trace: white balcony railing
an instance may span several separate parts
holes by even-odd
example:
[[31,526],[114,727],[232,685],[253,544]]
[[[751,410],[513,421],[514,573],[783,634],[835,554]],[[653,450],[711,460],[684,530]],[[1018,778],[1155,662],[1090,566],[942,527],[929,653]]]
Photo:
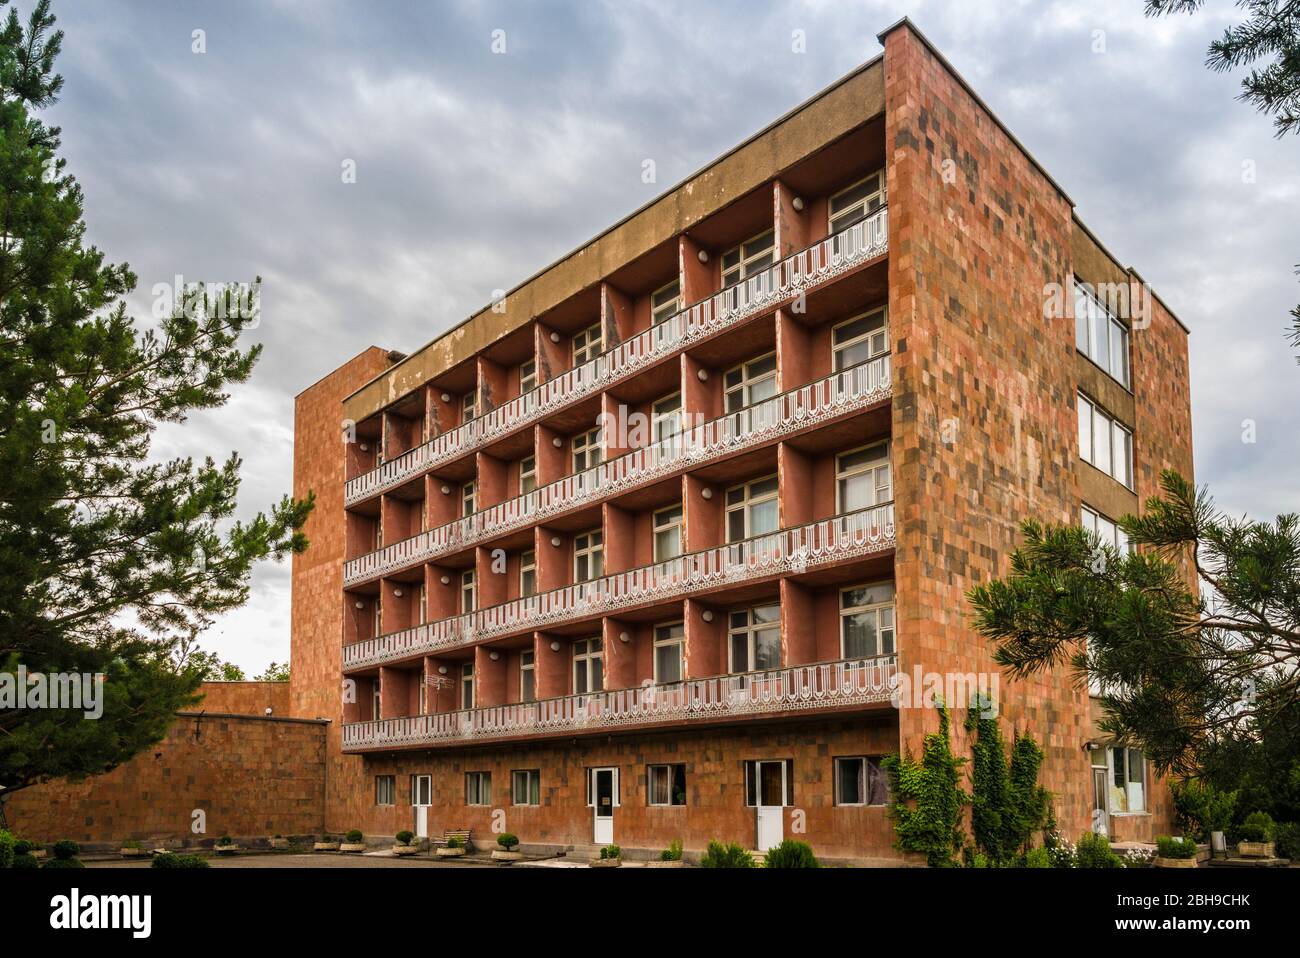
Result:
[[758,714],[796,714],[888,702],[897,665],[893,655],[873,658],[821,663],[768,671],[695,679],[663,686],[648,686],[484,708],[349,724],[343,726],[344,751],[451,744],[553,733],[573,734],[685,721],[709,722]]
[[893,549],[895,539],[893,502],[757,537],[527,597],[344,646],[342,659],[344,670],[354,670],[518,632],[549,628],[564,623],[603,615],[700,591],[780,575],[791,574]]
[[350,505],[405,482],[416,475],[466,453],[499,436],[532,423],[583,396],[599,391],[689,344],[713,334],[778,303],[793,298],[886,251],[888,239],[887,207],[867,218],[776,263],[768,269],[679,312],[665,322],[644,331],[590,361],[559,376],[485,414],[436,437],[345,483],[345,505]]
[[886,355],[709,422],[517,497],[351,560],[344,565],[344,586],[350,586],[437,557],[592,503],[593,497],[619,494],[730,453],[758,446],[866,407],[888,397],[891,388],[890,357]]

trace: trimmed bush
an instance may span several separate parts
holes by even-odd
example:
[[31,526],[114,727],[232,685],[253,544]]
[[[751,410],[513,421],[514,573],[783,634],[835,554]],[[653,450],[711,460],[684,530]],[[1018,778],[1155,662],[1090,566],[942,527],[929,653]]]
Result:
[[459,836],[453,835],[448,838],[446,842],[446,848],[461,848],[465,847],[465,841]]
[[1276,827],[1274,821],[1267,813],[1260,811],[1249,813],[1237,830],[1238,841],[1257,842],[1264,842],[1275,841]]
[[621,847],[612,844],[603,847],[600,852],[600,858],[603,860],[620,859],[621,855]]
[[206,859],[197,855],[179,855],[171,852],[155,856],[151,864],[151,868],[170,869],[185,869],[208,868],[211,867]]
[[16,855],[15,848],[17,840],[11,833],[6,830],[0,830],[0,869],[7,869],[13,867],[13,862]]
[[1275,834],[1276,854],[1280,857],[1295,860],[1300,857],[1300,823],[1288,822],[1275,824]]
[[513,833],[501,833],[497,838],[497,842],[505,851],[510,851],[515,847],[519,845],[519,839]]
[[660,861],[680,861],[682,858],[682,844],[679,839],[675,839],[670,842],[669,847],[661,852],[660,857]]
[[16,856],[23,855],[30,855],[37,847],[32,841],[19,838],[15,840],[14,852]]
[[1189,836],[1208,843],[1212,831],[1227,831],[1231,822],[1238,798],[1238,791],[1224,792],[1198,778],[1171,782],[1170,789],[1174,804],[1176,822],[1183,827]]
[[1031,849],[1025,853],[1024,867],[1034,869],[1049,869],[1053,867],[1052,856],[1048,849],[1043,847]]
[[710,841],[701,860],[701,867],[708,868],[754,868],[755,864],[752,856],[741,846],[734,842],[724,845],[717,841]]
[[217,840],[216,845],[222,847],[230,846],[234,844],[233,838],[228,835],[223,835]]
[[55,858],[46,862],[42,867],[46,869],[84,868],[84,864],[78,858]]
[[1080,838],[1075,849],[1076,868],[1124,868],[1122,859],[1111,848],[1107,836],[1086,832]]
[[413,840],[415,837],[413,832],[409,830],[402,830],[397,833],[395,837],[398,844],[405,846],[411,845]]
[[352,829],[347,832],[345,836],[346,842],[349,844],[361,844],[364,840],[364,836],[362,831],[358,829]]
[[1197,853],[1196,842],[1190,838],[1161,836],[1157,840],[1158,857],[1166,859],[1187,859],[1194,858]]
[[818,868],[820,865],[809,843],[792,839],[786,839],[767,852],[766,859],[766,868]]
[[61,860],[70,860],[75,859],[80,850],[79,844],[72,840],[65,840],[56,841],[53,847],[54,858]]
[[40,861],[29,853],[15,855],[12,865],[12,869],[36,869],[40,867]]

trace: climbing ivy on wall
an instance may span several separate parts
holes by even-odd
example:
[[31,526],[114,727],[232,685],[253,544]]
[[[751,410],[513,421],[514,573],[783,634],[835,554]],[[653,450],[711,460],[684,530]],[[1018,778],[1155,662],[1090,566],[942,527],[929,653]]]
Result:
[[923,853],[930,867],[952,867],[958,864],[957,856],[965,843],[961,822],[962,809],[971,800],[960,784],[960,770],[967,760],[954,757],[951,746],[949,714],[946,707],[940,704],[940,731],[924,736],[921,761],[914,760],[910,752],[886,758],[882,764],[890,780],[892,797],[888,812],[894,821],[898,847],[903,850]]

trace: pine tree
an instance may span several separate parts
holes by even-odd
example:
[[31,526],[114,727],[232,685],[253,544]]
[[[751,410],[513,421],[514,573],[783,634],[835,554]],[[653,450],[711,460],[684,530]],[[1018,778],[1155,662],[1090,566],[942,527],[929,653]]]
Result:
[[83,191],[58,157],[59,129],[44,125],[37,113],[54,102],[64,81],[52,70],[63,43],[46,0],[38,1],[25,25],[11,8],[0,34],[0,446],[0,672],[104,674],[104,712],[97,721],[69,709],[18,709],[0,697],[0,795],[52,777],[88,775],[110,769],[162,738],[177,709],[192,703],[202,673],[177,654],[219,614],[246,601],[252,563],[306,548],[301,528],[312,504],[287,498],[247,523],[233,522],[241,460],[148,462],[150,441],[157,424],[183,422],[189,412],[223,405],[230,385],[247,380],[260,349],[239,350],[238,335],[258,318],[237,287],[195,290],[150,329],[138,330],[122,299],[136,284],[129,266],[106,263],[103,252],[84,243]]

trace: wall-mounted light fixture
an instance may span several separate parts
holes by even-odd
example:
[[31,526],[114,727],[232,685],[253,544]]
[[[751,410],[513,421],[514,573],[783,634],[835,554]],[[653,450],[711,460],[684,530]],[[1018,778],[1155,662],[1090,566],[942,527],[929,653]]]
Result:
[[450,485],[443,484],[440,489],[441,493],[445,495],[449,495],[451,491]]
[[440,397],[443,402],[446,403],[451,401],[451,397],[449,393],[443,392]]
[[559,448],[563,446],[563,440],[558,436],[553,438],[552,443],[554,447]]
[[713,492],[711,488],[705,487],[701,492],[701,496],[706,500],[710,500],[713,496]]
[[499,660],[500,656],[497,651],[490,651],[489,654],[489,658],[493,661]]
[[365,605],[364,601],[358,599],[355,603],[355,608],[359,610],[364,609]]
[[402,597],[403,593],[400,588],[393,589],[393,595],[398,598]]
[[554,535],[551,540],[552,546],[558,548],[561,544],[562,541],[560,537]]
[[703,249],[699,249],[697,256],[699,262],[703,263],[707,263],[709,258],[708,252]]
[[446,675],[448,671],[447,667],[444,665],[440,665],[437,670],[440,675]]
[[628,632],[624,631],[619,633],[619,640],[624,643],[630,642],[630,636]]
[[705,609],[702,613],[702,619],[706,622],[712,622],[714,618],[714,613],[710,610]]
[[360,450],[364,452],[369,450],[369,446],[365,443],[360,443],[359,446]]
[[792,199],[791,205],[797,212],[803,212],[805,204],[802,198],[797,196]]
[[561,648],[561,644],[557,641],[552,641],[550,644],[550,649],[554,652],[559,652]]
[[701,368],[697,371],[697,378],[703,382],[708,380],[709,376],[707,369]]
[[449,585],[451,580],[449,576],[444,575],[439,579],[443,585]]

